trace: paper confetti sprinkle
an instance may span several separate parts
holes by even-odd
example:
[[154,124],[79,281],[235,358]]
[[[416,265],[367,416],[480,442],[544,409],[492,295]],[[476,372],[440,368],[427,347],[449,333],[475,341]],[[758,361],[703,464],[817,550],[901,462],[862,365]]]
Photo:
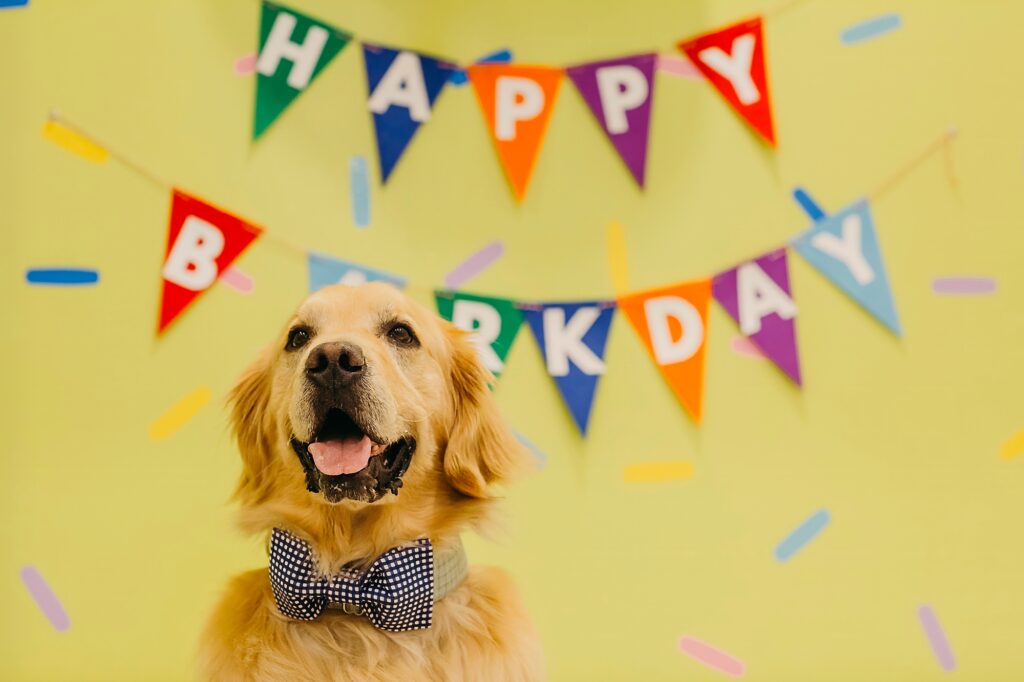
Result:
[[87,286],[96,284],[100,278],[97,270],[85,268],[31,268],[26,270],[26,282],[33,285],[52,286]]
[[918,608],[918,616],[925,634],[935,656],[943,670],[948,671],[954,670],[956,666],[955,658],[943,629],[931,606],[923,605]]
[[444,287],[451,289],[458,288],[466,282],[477,275],[500,258],[504,252],[504,246],[500,240],[495,240],[471,255],[447,274],[444,279]]
[[28,5],[29,0],[0,0],[0,9],[11,8],[24,7]]
[[36,568],[31,565],[26,565],[21,570],[20,574],[23,582],[39,608],[57,631],[66,631],[70,626],[70,620],[60,601],[46,581]]
[[786,561],[817,536],[830,522],[830,516],[827,510],[822,509],[817,511],[805,520],[784,539],[778,545],[775,550],[775,558],[779,561]]
[[678,643],[678,647],[685,655],[716,671],[732,677],[740,677],[745,674],[746,666],[741,660],[709,644],[690,636],[682,636]]
[[996,289],[996,279],[985,277],[951,277],[935,277],[932,282],[933,293],[949,295],[976,295],[993,293]]
[[370,192],[366,158],[361,155],[356,155],[351,158],[349,166],[350,178],[350,190],[353,220],[357,227],[367,227],[370,222]]
[[731,339],[730,346],[731,350],[737,354],[753,358],[764,359],[766,358],[757,346],[747,338],[740,335],[736,335]]
[[168,437],[186,423],[211,399],[212,394],[209,387],[201,386],[190,393],[170,408],[152,423],[149,430],[149,436],[151,440],[158,441]]
[[804,188],[800,187],[795,187],[792,193],[794,198],[811,220],[816,222],[825,218],[826,214],[819,204],[814,200]]
[[659,72],[681,78],[696,80],[701,80],[704,78],[702,74],[690,60],[686,58],[673,55],[658,55],[656,67]]
[[236,267],[233,266],[226,269],[220,276],[220,281],[239,293],[246,295],[251,294],[255,288],[255,283],[252,277],[247,274]]
[[843,29],[840,35],[840,40],[845,44],[854,44],[874,38],[897,29],[902,25],[900,14],[891,13],[866,20]]
[[539,469],[543,469],[546,464],[547,458],[539,448],[523,435],[518,432],[514,432],[515,437],[526,447],[532,452],[537,461]]
[[1000,450],[1000,456],[1006,460],[1011,460],[1019,456],[1024,453],[1024,430],[1022,430],[1003,443]]
[[105,163],[109,157],[107,150],[88,139],[77,132],[55,121],[51,120],[44,123],[42,130],[43,137],[58,146],[80,157],[96,163]]
[[[510,63],[513,58],[512,52],[508,49],[501,49],[482,57],[475,62],[477,64],[487,64]],[[456,86],[465,86],[468,82],[468,77],[464,69],[454,70],[449,78],[449,83]]]
[[689,479],[693,474],[693,466],[690,462],[680,461],[659,461],[635,464],[624,467],[623,472],[623,477],[626,482],[658,482]]
[[624,229],[621,223],[614,221],[607,226],[607,248],[610,272],[614,291],[618,294],[628,291],[629,285],[628,264]]
[[257,53],[251,53],[238,58],[234,62],[233,66],[235,74],[241,76],[246,76],[254,74],[258,57]]

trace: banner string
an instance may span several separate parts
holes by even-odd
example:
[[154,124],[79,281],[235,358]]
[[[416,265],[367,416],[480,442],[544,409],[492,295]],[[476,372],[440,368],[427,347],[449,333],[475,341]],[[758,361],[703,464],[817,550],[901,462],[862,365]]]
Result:
[[[945,150],[945,168],[949,182],[955,187],[957,183],[952,161],[951,144],[960,131],[955,127],[951,127],[929,142],[915,155],[887,176],[872,190],[866,194],[867,199],[875,200],[896,185],[939,150]],[[126,155],[115,151],[104,142],[54,108],[49,115],[49,120],[63,126],[107,152],[110,157],[154,186],[170,192],[176,187]],[[327,253],[308,248],[262,226],[260,236],[305,257],[311,253]],[[438,293],[449,296],[453,291],[442,287],[430,287],[407,281],[406,288],[421,292]],[[654,290],[662,287],[648,287],[641,290],[626,292],[616,292],[612,298]],[[534,309],[534,305],[520,301],[519,305],[525,309]],[[492,295],[474,291],[482,295],[511,300],[508,296]],[[785,248],[791,243],[791,239],[778,248]]]

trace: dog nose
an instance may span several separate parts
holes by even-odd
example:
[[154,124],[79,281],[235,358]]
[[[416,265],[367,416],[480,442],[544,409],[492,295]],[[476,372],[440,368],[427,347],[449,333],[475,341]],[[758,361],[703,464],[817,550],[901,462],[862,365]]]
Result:
[[305,366],[306,373],[314,380],[321,383],[330,383],[335,379],[342,381],[348,381],[356,378],[364,372],[366,364],[362,349],[351,343],[333,342],[321,344],[313,349],[307,358]]

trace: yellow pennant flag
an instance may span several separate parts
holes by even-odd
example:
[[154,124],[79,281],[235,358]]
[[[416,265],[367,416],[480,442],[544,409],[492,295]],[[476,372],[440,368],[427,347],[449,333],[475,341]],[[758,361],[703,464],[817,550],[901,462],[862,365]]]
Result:
[[60,147],[87,160],[98,163],[105,163],[109,156],[108,151],[104,148],[78,133],[54,120],[50,120],[45,123],[42,129],[43,137]]

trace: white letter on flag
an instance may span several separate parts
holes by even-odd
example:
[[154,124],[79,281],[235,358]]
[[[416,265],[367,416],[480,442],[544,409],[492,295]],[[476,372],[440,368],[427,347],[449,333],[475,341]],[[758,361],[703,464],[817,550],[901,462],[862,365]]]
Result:
[[811,242],[814,247],[827,254],[839,260],[847,266],[857,283],[863,286],[868,284],[874,280],[874,272],[864,257],[862,249],[861,236],[861,219],[859,215],[849,215],[842,221],[842,238],[828,232],[820,232],[812,237]]
[[491,306],[481,302],[460,299],[455,301],[452,314],[452,323],[457,327],[471,333],[469,339],[474,345],[487,369],[494,373],[500,372],[503,368],[503,364],[491,345],[499,336],[501,332],[501,318],[499,312]]
[[516,122],[523,120],[528,120],[540,114],[543,109],[545,97],[540,85],[531,79],[518,77],[502,76],[497,79],[495,100],[496,114],[495,136],[498,140],[507,141],[516,139]]
[[183,224],[162,271],[163,277],[167,280],[192,291],[202,291],[212,285],[219,273],[215,260],[223,250],[226,242],[223,233],[213,225],[194,216],[188,216]]
[[581,340],[600,316],[600,309],[594,306],[580,307],[566,324],[564,309],[556,307],[545,308],[543,312],[543,322],[547,364],[549,373],[553,376],[565,376],[569,374],[569,360],[584,373],[591,376],[602,375],[605,371],[605,364]]
[[283,11],[277,15],[270,33],[257,61],[257,71],[264,76],[274,76],[282,58],[293,62],[286,83],[296,90],[302,90],[308,85],[328,39],[328,32],[320,26],[310,26],[302,44],[292,42],[291,38],[297,22],[295,16]]
[[419,56],[410,52],[404,51],[398,54],[378,84],[368,101],[369,110],[378,114],[384,114],[390,107],[395,105],[408,108],[411,119],[422,123],[430,118],[430,105]]
[[745,105],[753,104],[760,100],[760,94],[751,76],[751,67],[756,39],[753,34],[744,34],[734,39],[732,46],[732,55],[727,54],[717,46],[705,49],[699,52],[699,57],[703,62],[730,81],[740,102]]
[[[688,360],[699,350],[704,340],[704,326],[699,312],[688,300],[674,296],[648,298],[644,303],[644,310],[656,359],[659,365],[668,365]],[[674,318],[681,324],[682,334],[679,339],[673,341],[668,318]]]
[[610,134],[620,134],[628,131],[627,111],[639,107],[646,101],[649,91],[648,83],[642,72],[635,67],[627,65],[619,65],[597,69],[596,76],[606,126]]
[[741,331],[746,337],[760,332],[762,317],[775,312],[784,320],[792,319],[797,314],[797,307],[793,300],[754,262],[748,262],[739,267],[737,273],[737,287],[739,320]]

